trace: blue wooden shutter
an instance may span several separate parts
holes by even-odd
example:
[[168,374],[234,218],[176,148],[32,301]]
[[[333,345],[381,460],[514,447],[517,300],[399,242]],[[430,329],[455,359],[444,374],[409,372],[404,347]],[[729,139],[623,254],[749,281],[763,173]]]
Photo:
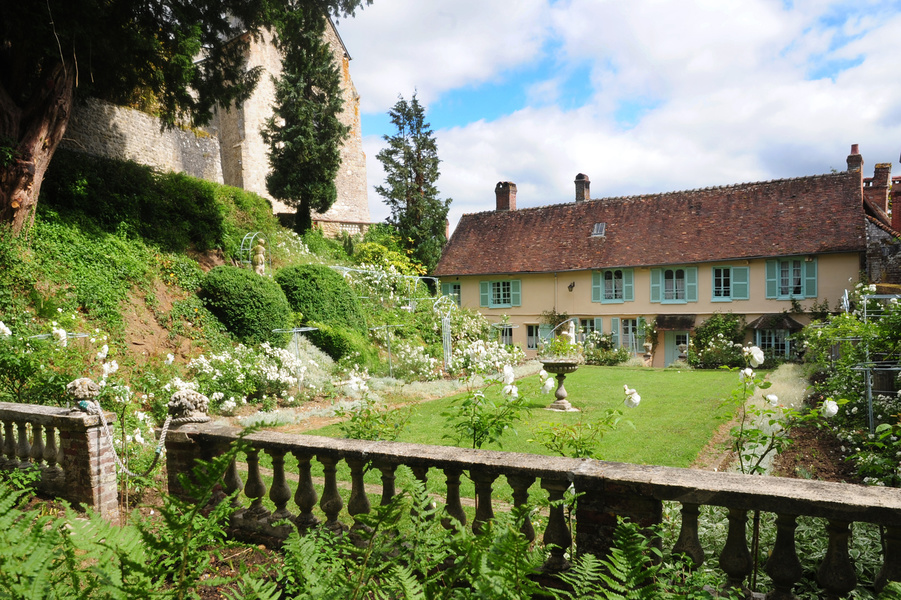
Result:
[[441,294],[445,296],[452,295],[452,285],[454,284],[446,283],[441,283]]
[[817,296],[817,261],[815,257],[811,260],[803,263],[804,265],[804,288],[803,293],[804,297],[812,298]]
[[602,323],[603,319],[600,317],[596,317],[598,318],[594,318],[595,330],[600,333],[604,332],[603,331],[603,327]]
[[602,298],[602,286],[603,284],[602,279],[601,272],[597,271],[592,271],[592,291],[591,302],[601,302]]
[[637,346],[636,350],[640,352],[643,348],[643,344],[644,344],[646,340],[647,330],[647,323],[644,317],[638,317],[637,322],[636,347]]
[[698,272],[697,267],[689,267],[685,269],[686,297],[686,301],[691,302],[698,302]]
[[650,276],[650,302],[654,302],[658,303],[661,302],[661,292],[662,270],[658,268],[659,269],[651,269]]
[[479,281],[480,297],[480,307],[488,307],[490,302],[490,281]]
[[624,301],[634,301],[634,275],[632,269],[623,269],[623,293]]
[[614,317],[610,318],[611,326],[611,336],[613,347],[615,348],[619,347],[620,333],[620,318]]
[[542,343],[546,342],[550,336],[552,332],[552,326],[545,324],[539,324],[539,338]]
[[777,260],[766,260],[766,298],[773,299],[778,297],[778,288],[779,290],[778,279],[779,269]]
[[521,280],[511,280],[510,284],[511,296],[511,306],[521,306]]
[[749,299],[749,267],[732,267],[731,271],[731,298],[734,300],[745,300]]

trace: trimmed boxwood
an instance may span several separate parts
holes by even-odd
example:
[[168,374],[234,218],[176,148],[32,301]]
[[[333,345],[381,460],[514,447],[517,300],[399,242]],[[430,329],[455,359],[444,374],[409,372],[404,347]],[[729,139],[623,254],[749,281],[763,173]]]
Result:
[[366,332],[366,323],[361,304],[348,284],[340,274],[328,267],[321,265],[306,264],[287,267],[276,272],[275,280],[282,288],[293,310],[302,314],[305,322],[317,322],[335,326],[339,325],[363,334]]
[[286,335],[272,333],[273,329],[288,328],[292,326],[293,314],[284,293],[279,285],[268,277],[262,277],[248,270],[228,265],[224,265],[212,269],[203,280],[198,294],[206,306],[223,324],[232,333],[244,343],[253,344],[268,341],[279,344],[285,341]]
[[372,370],[378,363],[378,353],[376,349],[363,334],[339,325],[334,326],[323,323],[311,322],[310,325],[318,329],[305,333],[312,343],[336,361],[355,353],[359,355],[359,364]]

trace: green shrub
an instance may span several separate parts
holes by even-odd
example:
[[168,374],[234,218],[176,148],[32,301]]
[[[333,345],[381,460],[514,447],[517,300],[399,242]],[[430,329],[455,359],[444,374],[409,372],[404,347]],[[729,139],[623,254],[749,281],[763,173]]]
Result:
[[744,340],[746,324],[743,315],[737,315],[729,313],[714,313],[695,329],[692,341],[692,347],[688,354],[688,360],[690,365],[695,368],[717,368],[721,366],[736,367],[744,367],[744,360],[741,348],[736,346],[742,344]]
[[293,321],[293,314],[284,293],[277,283],[266,277],[262,277],[250,271],[231,266],[223,265],[210,271],[202,282],[199,294],[205,305],[223,324],[232,333],[243,342],[252,344],[267,341],[275,343],[284,343],[285,335],[272,333],[272,329],[289,328]]
[[181,251],[190,247],[200,250],[222,248],[230,256],[238,252],[242,235],[248,231],[274,231],[278,226],[267,200],[253,193],[201,180],[179,173],[159,173],[149,167],[132,162],[90,156],[82,153],[58,150],[42,185],[39,211],[49,208],[59,213],[65,220],[79,223],[86,231],[123,232],[131,236],[137,235],[166,250]]
[[377,351],[364,335],[356,331],[337,325],[330,325],[325,323],[311,322],[310,325],[318,329],[305,333],[312,343],[336,361],[359,354],[359,360],[355,361],[362,367],[370,368],[378,365],[378,358]]
[[359,301],[349,285],[340,274],[326,266],[309,264],[293,266],[281,269],[275,273],[275,280],[281,287],[293,310],[302,314],[305,321],[314,321],[334,326],[341,326],[364,334],[366,330],[366,320]]
[[343,244],[339,241],[334,239],[326,238],[321,229],[315,227],[303,233],[302,237],[303,241],[312,253],[316,254],[324,258],[346,261],[348,257]]

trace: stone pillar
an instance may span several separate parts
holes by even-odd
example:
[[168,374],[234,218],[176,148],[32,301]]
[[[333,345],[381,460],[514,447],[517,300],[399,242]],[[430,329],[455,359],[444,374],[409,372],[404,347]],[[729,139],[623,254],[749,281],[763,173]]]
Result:
[[180,473],[190,477],[196,460],[202,458],[200,445],[189,435],[197,432],[198,426],[190,423],[175,427],[170,427],[165,440],[168,494],[188,502],[194,500],[184,488],[179,480]]
[[[111,440],[105,434],[98,416],[85,414],[77,418],[65,418],[65,426],[59,428],[60,436],[60,443],[63,459],[62,467],[65,474],[64,490],[67,498],[74,502],[90,507],[103,517],[116,524],[120,522],[115,458]],[[111,413],[105,415],[109,423],[114,422],[116,416]]]
[[[577,477],[574,482],[575,491],[578,496],[576,511],[576,545],[580,553],[587,552],[599,557],[605,557],[613,545],[613,534],[616,527],[618,517],[624,517],[644,528],[662,522],[662,502],[642,492],[639,484],[628,484],[609,480],[589,479]],[[654,544],[660,543],[658,538]]]

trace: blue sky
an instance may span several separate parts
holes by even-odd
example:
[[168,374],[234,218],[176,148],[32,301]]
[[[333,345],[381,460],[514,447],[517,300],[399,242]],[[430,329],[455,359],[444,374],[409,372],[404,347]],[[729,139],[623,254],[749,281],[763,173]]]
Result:
[[385,180],[376,156],[393,128],[386,114],[400,93],[409,100],[415,89],[437,138],[442,175],[438,183],[442,196],[454,199],[449,213],[453,228],[462,213],[494,209],[494,185],[501,180],[517,183],[519,208],[573,201],[575,174],[589,174],[592,198],[677,190],[822,173],[844,168],[851,144],[859,143],[868,175],[876,162],[896,161],[901,147],[901,86],[894,68],[901,54],[901,1],[753,0],[505,0],[374,0],[373,4],[337,25],[352,58],[351,73],[360,97],[372,220],[383,220],[388,211],[372,188]]

